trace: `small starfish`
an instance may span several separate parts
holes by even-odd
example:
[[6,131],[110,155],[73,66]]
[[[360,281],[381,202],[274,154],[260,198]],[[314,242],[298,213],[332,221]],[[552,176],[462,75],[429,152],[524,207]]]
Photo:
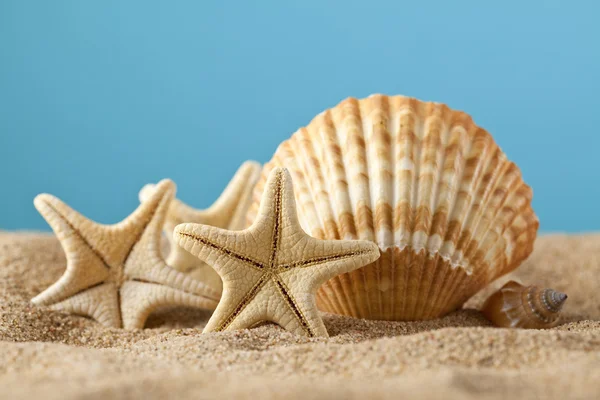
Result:
[[[212,268],[178,246],[173,245],[173,231],[176,225],[187,222],[198,223],[234,230],[244,229],[245,216],[250,203],[253,188],[260,176],[261,168],[259,163],[252,161],[246,161],[239,168],[219,198],[208,208],[204,210],[200,210],[193,208],[176,198],[171,202],[163,228],[170,243],[170,251],[167,257],[167,264],[180,271],[184,272],[201,281],[220,292],[222,288],[222,282],[219,276]],[[146,184],[139,193],[140,202],[144,202],[150,197],[155,188],[155,184]]]
[[215,309],[220,294],[198,281],[167,266],[160,254],[159,244],[161,229],[169,203],[174,198],[175,184],[168,180],[163,180],[157,186],[152,196],[126,219],[116,225],[102,225],[86,218],[55,197],[47,194],[39,194],[34,201],[35,206],[55,232],[66,254],[67,267],[60,279],[32,300],[36,305],[50,305],[52,309],[65,311],[80,315],[88,316],[108,327],[123,327],[127,329],[142,328],[147,317],[153,310],[161,306],[178,305]]
[[301,228],[297,217],[291,177],[287,169],[275,168],[270,174],[265,187],[257,220],[248,229],[241,231],[230,231],[206,225],[192,224],[177,225],[174,232],[174,241],[185,249],[214,267],[224,282],[223,296],[204,330],[208,332],[248,328],[264,321],[275,322],[288,331],[309,336],[329,336],[315,305],[315,292],[320,285],[334,276],[357,269],[376,260],[380,254],[377,244],[367,241],[320,240],[307,235]]

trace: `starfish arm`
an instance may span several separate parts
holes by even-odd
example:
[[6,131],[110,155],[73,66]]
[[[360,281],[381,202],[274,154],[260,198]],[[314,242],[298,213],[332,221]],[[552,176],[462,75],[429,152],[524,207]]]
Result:
[[[182,272],[188,272],[192,270],[195,266],[201,263],[199,259],[173,242],[170,251],[166,259],[167,264],[172,267]],[[171,240],[173,240],[173,236],[171,233]]]
[[220,277],[211,266],[201,261],[196,257],[179,246],[174,244],[166,260],[166,264],[181,272],[185,273],[194,279],[201,281],[217,291],[222,292],[222,281]]
[[[374,243],[369,241],[349,240],[345,241],[339,240],[318,240],[307,235],[295,243],[286,255],[287,261],[285,259],[277,266],[283,276],[292,275],[290,271],[295,269],[294,275],[308,280],[317,288],[326,281],[338,275],[358,269],[377,260],[380,256],[379,247]],[[287,254],[298,255],[290,258]],[[302,256],[309,253],[310,257]]]
[[212,310],[217,306],[217,301],[188,293],[168,287],[144,282],[129,281],[124,283],[120,290],[121,308],[124,329],[142,329],[148,316],[155,310],[161,307],[168,306],[182,306],[193,307]]
[[151,231],[146,231],[141,237],[131,251],[125,263],[125,272],[130,278],[164,285],[172,288],[218,301],[220,294],[217,290],[211,288],[205,284],[167,265],[161,257],[158,243],[156,243],[156,237]]
[[[171,247],[173,246],[173,230],[175,226],[184,222],[193,222],[202,223],[205,219],[200,217],[200,221],[196,220],[194,216],[197,214],[197,210],[187,205],[178,199],[177,198],[173,198],[166,215],[164,223],[163,230]],[[139,191],[139,199],[141,203],[146,203],[154,195],[157,184],[147,184]]]
[[[168,220],[173,219],[171,213],[178,200],[172,197],[171,203],[166,214],[166,217],[158,219],[158,225],[163,222],[163,228],[170,245],[170,250],[167,259],[167,264],[179,271],[186,272],[199,263],[198,259],[178,246],[173,243],[173,235],[172,233],[175,226],[170,224],[173,222]],[[142,203],[149,202],[156,197],[157,185],[151,184],[146,184],[140,192],[140,200]],[[158,243],[158,252],[160,252],[160,239],[154,237],[155,232],[159,236],[156,229],[152,229],[152,226],[147,226],[153,234],[149,241],[149,244]],[[156,249],[152,248],[152,253],[156,253]]]
[[81,292],[62,301],[51,306],[53,310],[63,311],[92,318],[104,326],[117,328],[121,327],[121,322],[117,292],[116,286],[111,283],[106,283]]
[[147,201],[154,193],[157,184],[151,183],[144,185],[140,191],[139,190],[138,196],[140,203],[143,203]]
[[[288,214],[292,217],[293,222],[297,223],[297,218],[291,178],[287,169],[281,168],[274,168],[269,175],[265,183],[256,219],[249,229],[253,228],[259,232],[273,232],[276,226],[282,222],[287,222]],[[278,231],[277,236],[281,235],[282,231]],[[289,213],[287,207],[291,207]]]
[[[317,309],[314,293],[309,290],[304,290],[304,286],[297,287],[289,286],[281,276],[275,276],[274,281],[279,293],[279,298],[283,300],[287,309],[285,315],[294,317],[288,318],[287,329],[295,333],[311,337],[328,337],[327,331]],[[273,320],[283,326],[279,321],[281,316],[275,315]]]
[[[245,200],[244,195],[249,195],[250,191],[260,176],[260,171],[261,167],[259,163],[252,161],[246,161],[240,166],[227,186],[219,197],[205,212],[209,215],[213,216],[222,215],[227,216],[228,219],[231,219],[241,200]],[[217,224],[208,221],[203,223],[217,226]],[[223,227],[229,225],[226,223]]]
[[128,242],[128,246],[123,255],[122,263],[131,249],[132,245],[138,242],[140,235],[151,232],[153,241],[158,244],[157,249],[160,252],[160,243],[161,233],[170,204],[173,201],[176,189],[175,185],[171,180],[165,179],[156,184],[151,196],[138,206],[136,210],[125,219],[112,227],[115,232],[123,242]]
[[[203,263],[195,256],[176,244],[174,242],[166,259],[166,263],[170,266],[181,272],[189,273],[198,265]],[[173,239],[173,235],[171,235],[171,239]]]
[[[221,290],[222,284],[218,274],[201,262],[197,258],[173,243],[173,231],[175,226],[184,222],[201,223],[234,230],[243,229],[245,221],[245,214],[251,200],[252,189],[260,176],[260,164],[252,161],[246,161],[238,170],[233,178],[217,201],[208,210],[197,210],[187,205],[176,198],[172,201],[167,214],[163,229],[167,236],[170,246],[170,253],[167,260],[167,264],[180,271],[189,273],[206,282],[216,289]],[[147,201],[154,193],[156,185],[148,184],[143,187],[139,195],[141,203]]]
[[[255,186],[261,175],[261,165],[254,161],[246,161],[238,170],[227,188],[223,193],[221,197],[225,196],[229,198],[237,199],[235,210],[227,226],[228,229],[235,230],[242,230],[245,226],[246,214],[252,199],[252,193]],[[216,211],[226,212],[230,209],[227,206],[223,207],[218,205],[220,199],[214,204]],[[231,194],[227,192],[231,186]]]
[[264,249],[268,242],[264,240],[261,245],[261,236],[250,230],[240,231],[230,231],[212,226],[189,223],[179,225],[174,229],[174,240],[176,244],[213,267],[221,277],[228,273],[231,269],[231,261],[241,263],[250,268],[261,270],[265,268],[266,261],[263,256]]
[[299,335],[311,337],[327,337],[328,335],[316,308],[314,297],[309,303],[303,304],[296,297],[288,287],[278,277],[267,277],[262,288],[248,304],[237,313],[235,317],[229,323],[221,324],[221,329],[215,329],[216,325],[209,323],[205,331],[248,329],[262,322],[273,322],[290,332]]
[[93,238],[93,231],[100,232],[102,228],[80,214],[55,197],[47,194],[41,194],[35,198],[34,205],[51,227],[59,240],[67,258],[67,267],[60,279],[32,300],[33,304],[46,305],[59,301],[88,287],[93,286],[103,281],[109,274],[109,266],[95,244],[87,238]]
[[[269,276],[261,271],[256,271],[246,268],[241,268],[233,271],[224,281],[223,295],[215,311],[208,322],[203,332],[212,332],[228,330],[233,326],[240,323],[238,320],[240,314],[245,313],[247,308],[253,310],[256,306],[256,298],[261,294],[265,287],[269,282]],[[242,318],[242,325],[244,323]]]
[[279,207],[275,207],[276,211],[280,214],[280,233],[284,241],[287,239],[296,240],[304,234],[304,230],[302,228],[298,218],[296,201],[295,201],[293,181],[290,172],[284,168],[277,167],[272,170],[267,181],[265,193],[269,190],[275,193],[279,193]]
[[151,197],[138,208],[146,211],[142,214],[133,213],[131,219],[143,226],[143,230],[124,260],[125,273],[132,278],[162,284],[178,290],[203,296],[217,301],[220,296],[218,291],[212,289],[200,282],[166,265],[161,255],[160,242],[162,225],[171,200],[173,199],[175,187],[171,181],[163,180],[157,186]]
[[[249,197],[251,189],[260,176],[260,164],[252,161],[247,161],[241,165],[219,198],[208,208],[204,210],[196,209],[177,199],[174,199],[169,211],[168,219],[173,221],[173,225],[188,222],[199,223],[221,227],[228,227],[235,229],[241,228],[229,226],[231,220],[236,217],[238,206],[240,202],[246,203],[246,197]],[[150,184],[143,187],[139,195],[141,201],[146,202],[155,189],[155,185]],[[169,235],[173,232],[165,232]]]

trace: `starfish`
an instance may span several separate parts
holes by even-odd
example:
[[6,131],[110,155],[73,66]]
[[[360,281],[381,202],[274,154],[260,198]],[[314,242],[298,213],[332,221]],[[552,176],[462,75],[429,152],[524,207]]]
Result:
[[[163,229],[170,244],[170,252],[167,257],[167,264],[180,271],[184,272],[201,281],[220,292],[222,288],[222,282],[219,276],[212,268],[178,246],[172,244],[173,232],[176,225],[186,222],[200,223],[233,230],[238,230],[244,227],[245,215],[250,203],[253,188],[260,176],[261,168],[259,163],[252,161],[246,161],[239,168],[221,195],[209,208],[202,210],[193,208],[176,198],[171,202]],[[146,184],[139,193],[140,202],[144,202],[150,197],[155,188],[155,184]]]
[[320,240],[308,235],[303,231],[298,220],[291,177],[287,169],[275,168],[270,174],[266,184],[257,218],[247,230],[232,231],[210,226],[190,223],[178,225],[174,232],[174,241],[185,249],[213,267],[223,280],[223,292],[220,302],[204,330],[208,332],[248,328],[265,321],[274,322],[290,332],[307,336],[329,336],[315,305],[315,292],[320,285],[334,276],[357,269],[376,260],[380,254],[377,244],[367,241]]
[[174,198],[175,186],[169,179],[158,183],[152,196],[126,219],[114,225],[102,225],[86,218],[55,197],[48,194],[39,194],[34,201],[35,206],[52,228],[61,243],[67,259],[66,270],[60,279],[32,300],[36,305],[50,305],[52,309],[65,311],[90,317],[108,327],[123,327],[127,329],[142,328],[148,315],[156,308],[169,305],[179,305],[215,309],[220,294],[186,275],[168,266],[161,257],[159,245],[161,229],[169,203]]

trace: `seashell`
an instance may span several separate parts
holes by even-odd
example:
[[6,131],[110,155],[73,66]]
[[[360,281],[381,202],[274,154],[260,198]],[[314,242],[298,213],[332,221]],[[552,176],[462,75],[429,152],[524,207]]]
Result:
[[[231,230],[239,230],[244,228],[245,218],[251,199],[252,191],[260,175],[261,165],[253,161],[246,161],[239,168],[219,198],[209,208],[202,210],[196,209],[186,204],[177,198],[173,199],[166,216],[163,230],[169,242],[170,250],[166,260],[167,264],[177,270],[186,273],[197,280],[220,292],[223,288],[221,279],[214,269],[180,247],[173,244],[173,230],[178,224],[190,222],[210,225]],[[147,184],[140,190],[139,198],[142,203],[153,193],[155,184]]]
[[316,116],[307,127],[301,128],[279,146],[270,162],[266,164],[253,195],[253,203],[248,212],[248,224],[254,219],[266,178],[273,167],[286,166],[292,174],[300,221],[304,231],[317,238],[370,240],[378,244],[382,254],[379,260],[360,269],[331,279],[317,291],[317,304],[324,311],[370,319],[395,320],[415,320],[436,318],[459,308],[469,298],[493,280],[515,269],[531,253],[539,222],[531,207],[532,191],[523,181],[518,167],[507,159],[490,134],[475,124],[469,115],[438,103],[425,102],[402,96],[373,95],[361,100],[350,98]]
[[510,281],[486,300],[482,310],[483,314],[492,322],[499,327],[534,329],[542,329],[554,327],[558,324],[561,309],[567,298],[566,294],[550,289],[541,289],[535,286],[525,286],[515,281]]

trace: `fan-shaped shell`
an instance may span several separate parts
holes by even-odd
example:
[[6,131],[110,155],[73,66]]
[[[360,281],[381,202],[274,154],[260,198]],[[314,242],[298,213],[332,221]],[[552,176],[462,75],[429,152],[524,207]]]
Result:
[[514,281],[510,281],[486,300],[482,310],[483,314],[497,326],[502,327],[533,329],[541,329],[550,328],[558,324],[561,309],[567,298],[566,294],[558,292],[552,289],[541,289],[536,286],[526,286]]
[[304,229],[313,236],[326,239],[364,239],[377,242],[383,254],[378,261],[354,272],[336,277],[322,286],[317,293],[318,306],[325,311],[365,318],[395,320],[427,319],[440,316],[458,308],[470,297],[491,281],[515,269],[531,253],[539,222],[531,207],[532,190],[523,181],[518,167],[509,161],[488,132],[474,124],[470,116],[441,104],[425,102],[402,96],[374,95],[362,100],[350,98],[315,117],[307,127],[300,129],[278,147],[271,161],[265,165],[260,181],[255,188],[253,204],[248,213],[248,223],[254,219],[266,177],[275,166],[286,166],[292,173],[300,221]]

